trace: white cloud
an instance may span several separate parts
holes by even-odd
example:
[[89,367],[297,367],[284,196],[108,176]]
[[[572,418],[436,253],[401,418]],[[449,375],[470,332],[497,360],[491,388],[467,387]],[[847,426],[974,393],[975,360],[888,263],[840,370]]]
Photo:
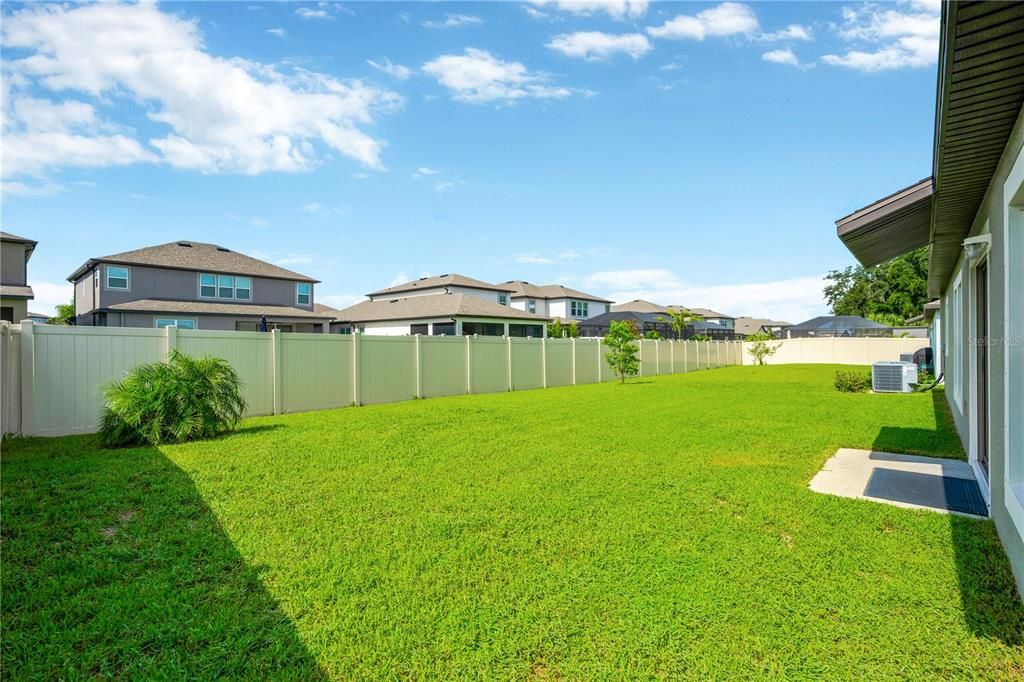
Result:
[[540,265],[551,265],[578,260],[582,254],[578,251],[574,249],[567,249],[557,253],[553,253],[543,254],[535,252],[524,254],[520,254],[514,257],[514,262],[521,264]]
[[783,48],[766,52],[762,54],[762,60],[769,62],[793,66],[798,68],[805,69],[812,67],[814,64],[805,64],[801,63],[795,53],[789,48]]
[[739,34],[752,34],[758,30],[759,22],[752,8],[745,4],[732,2],[724,2],[718,6],[700,11],[695,15],[679,15],[660,26],[648,27],[646,32],[653,37],[680,40],[702,40],[706,37],[718,37]]
[[636,19],[642,17],[647,11],[649,4],[648,0],[529,0],[533,5],[544,7],[552,7],[558,10],[578,15],[589,16],[598,13],[605,13],[615,20]]
[[4,181],[1,186],[3,195],[31,197],[36,196],[48,196],[62,192],[66,189],[62,184],[46,181],[41,183],[31,184],[15,181]]
[[322,204],[315,202],[310,202],[303,205],[301,209],[305,212],[314,214],[320,212],[323,208]]
[[422,25],[428,28],[451,28],[472,25],[479,25],[484,22],[480,17],[476,16],[460,14],[454,14],[448,13],[444,21],[424,21]]
[[385,288],[388,288],[400,285],[411,281],[405,271],[400,271],[395,275]]
[[271,28],[266,30],[267,33],[274,35],[280,38],[285,38],[288,34],[284,28],[277,27]]
[[506,103],[526,98],[555,99],[568,97],[573,91],[568,88],[549,85],[547,74],[529,71],[521,62],[507,62],[499,59],[487,51],[468,47],[462,55],[442,55],[424,64],[423,71],[436,78],[438,82],[448,88],[455,100],[473,103],[500,101]]
[[631,270],[596,272],[584,278],[583,289],[604,293],[608,298],[620,302],[643,299],[666,305],[678,305],[710,308],[735,316],[769,317],[796,323],[827,312],[822,290],[826,280],[818,277],[802,277],[769,282],[720,285],[698,285],[685,282],[669,269],[640,269]]
[[361,302],[367,300],[364,296],[356,294],[324,294],[317,291],[316,296],[316,302],[339,310],[344,309]]
[[310,20],[321,20],[334,19],[337,14],[342,13],[351,15],[355,15],[354,11],[336,2],[326,2],[322,1],[314,4],[307,4],[302,6],[295,10],[295,14],[303,19]]
[[299,255],[293,254],[286,257],[276,260],[275,263],[282,266],[304,265],[313,263],[313,257],[308,255]]
[[592,61],[605,60],[617,53],[624,53],[636,60],[651,50],[652,46],[647,37],[639,33],[623,34],[612,34],[596,31],[586,31],[555,36],[546,46],[567,56]]
[[813,34],[809,28],[798,24],[791,24],[785,28],[773,32],[763,33],[757,36],[757,40],[768,42],[792,40],[797,40],[808,41],[813,40]]
[[[79,6],[35,5],[6,16],[2,29],[2,47],[27,51],[29,56],[6,60],[10,96],[5,97],[3,159],[5,175],[28,174],[40,175],[52,168],[74,166],[96,167],[161,161],[175,167],[210,173],[231,172],[254,174],[269,171],[299,171],[313,168],[319,161],[317,142],[366,166],[383,169],[380,153],[384,143],[362,130],[381,112],[394,110],[402,101],[397,94],[354,80],[341,81],[332,76],[241,59],[216,57],[205,51],[197,23],[161,12],[152,4],[119,5],[103,3]],[[25,98],[22,82],[34,82],[37,86],[67,96],[70,91],[93,98],[96,104],[114,107],[133,102],[153,122],[168,127],[166,135],[143,141],[133,138],[134,131],[110,130],[90,103],[68,98],[57,112],[52,104],[46,130],[17,113]]]
[[350,210],[348,206],[332,207],[326,206],[319,202],[309,202],[300,207],[300,211],[317,216],[331,216],[338,217],[346,215]]
[[367,59],[366,62],[371,66],[398,80],[407,80],[412,74],[412,70],[402,65],[392,63],[389,59],[385,58],[382,63]]
[[455,187],[455,183],[451,181],[438,181],[434,187],[435,191],[440,192],[444,192],[449,190]]
[[659,71],[665,71],[669,72],[679,70],[683,68],[683,65],[675,61],[667,63],[659,67]]
[[59,304],[66,304],[72,301],[74,294],[74,288],[72,284],[67,282],[57,283],[30,280],[28,284],[33,288],[34,299],[28,302],[29,311],[53,316],[56,312],[55,308]]
[[911,5],[909,10],[885,8],[875,5],[843,8],[843,23],[836,28],[839,36],[855,46],[843,54],[826,54],[821,60],[828,64],[866,72],[876,72],[904,68],[917,68],[931,66],[936,62],[939,48],[940,8],[938,4],[917,1]]
[[437,175],[441,171],[427,167],[423,166],[416,169],[413,174],[413,177],[417,177]]

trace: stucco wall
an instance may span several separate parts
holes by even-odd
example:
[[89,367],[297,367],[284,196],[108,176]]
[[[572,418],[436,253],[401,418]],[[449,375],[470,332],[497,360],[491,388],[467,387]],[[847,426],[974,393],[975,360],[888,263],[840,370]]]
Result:
[[0,280],[3,284],[24,286],[26,282],[25,243],[0,242]]

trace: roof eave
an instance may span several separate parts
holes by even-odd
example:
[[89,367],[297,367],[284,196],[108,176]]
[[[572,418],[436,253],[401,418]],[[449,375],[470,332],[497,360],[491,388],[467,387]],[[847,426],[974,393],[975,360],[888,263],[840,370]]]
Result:
[[868,268],[929,244],[934,181],[929,177],[886,197],[836,221],[837,236],[863,266]]

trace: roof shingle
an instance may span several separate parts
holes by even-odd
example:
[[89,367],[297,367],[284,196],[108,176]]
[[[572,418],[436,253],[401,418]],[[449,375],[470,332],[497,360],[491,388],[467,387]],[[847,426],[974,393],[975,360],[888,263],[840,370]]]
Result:
[[101,309],[122,312],[208,314],[257,317],[265,315],[269,317],[298,317],[319,320],[329,320],[332,316],[311,310],[297,307],[256,304],[221,303],[198,301],[165,300],[155,299],[141,299],[133,301],[105,306]]
[[419,279],[389,287],[366,295],[374,297],[413,291],[436,288],[447,286],[457,286],[502,292],[510,292],[514,290],[505,285],[495,285],[479,280],[456,274],[443,274],[443,275],[424,277]]
[[513,280],[503,283],[512,291],[514,297],[526,297],[542,299],[571,298],[597,302],[612,303],[612,301],[558,284],[542,285],[537,285],[524,281]]
[[448,317],[483,317],[524,320],[530,320],[540,323],[548,321],[546,318],[466,294],[428,294],[419,296],[362,302],[340,311],[336,315],[336,319],[348,322],[361,322]]

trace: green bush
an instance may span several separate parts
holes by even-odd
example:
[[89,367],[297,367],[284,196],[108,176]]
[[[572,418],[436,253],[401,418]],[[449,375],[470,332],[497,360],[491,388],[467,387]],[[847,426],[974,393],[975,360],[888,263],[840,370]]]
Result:
[[918,373],[917,384],[920,386],[925,386],[933,384],[935,381],[935,377],[930,371],[926,370],[919,370]]
[[643,339],[650,340],[661,340],[663,337],[658,331],[654,330],[647,330],[643,335]]
[[166,363],[159,362],[137,366],[122,380],[111,383],[104,390],[105,404],[100,424],[100,441],[106,447],[113,447],[180,442],[217,436],[236,427],[247,405],[241,395],[238,375],[227,361],[212,357],[194,358],[172,350]]
[[871,389],[872,383],[870,373],[865,373],[858,371],[837,371],[835,377],[834,384],[836,391],[854,393],[863,392]]

